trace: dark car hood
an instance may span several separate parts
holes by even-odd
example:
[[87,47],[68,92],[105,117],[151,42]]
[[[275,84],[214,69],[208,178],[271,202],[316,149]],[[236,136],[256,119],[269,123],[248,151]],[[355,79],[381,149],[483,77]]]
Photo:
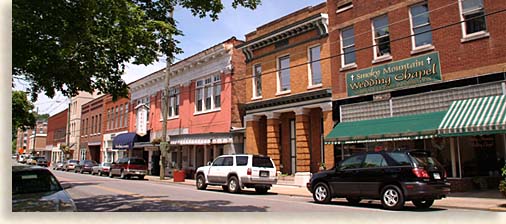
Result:
[[24,194],[17,194],[12,196],[12,212],[54,212],[56,211],[61,212],[71,212],[76,211],[76,208],[74,202],[65,190],[59,190],[61,191],[49,192],[36,193]]

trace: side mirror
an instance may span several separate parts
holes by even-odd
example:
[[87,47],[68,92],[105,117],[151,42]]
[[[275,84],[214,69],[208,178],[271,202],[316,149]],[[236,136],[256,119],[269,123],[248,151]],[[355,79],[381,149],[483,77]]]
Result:
[[212,164],[211,160],[210,162],[209,160],[207,163],[207,166],[211,166]]

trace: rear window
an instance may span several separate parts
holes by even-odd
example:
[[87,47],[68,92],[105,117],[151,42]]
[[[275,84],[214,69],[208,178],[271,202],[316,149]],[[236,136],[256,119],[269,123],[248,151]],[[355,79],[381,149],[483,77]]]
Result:
[[139,165],[145,165],[145,161],[142,159],[130,159],[130,164]]
[[19,194],[36,193],[47,192],[58,191],[62,190],[56,179],[50,172],[43,170],[36,170],[32,171],[13,172],[12,181],[12,186],[13,194]]
[[78,160],[69,160],[68,163],[78,163]]
[[253,167],[265,167],[272,168],[274,167],[269,157],[260,157],[254,156],[253,159]]
[[248,157],[246,156],[237,156],[236,159],[237,166],[246,166],[248,162]]
[[394,165],[411,165],[411,162],[407,154],[403,152],[388,152],[387,155],[388,155],[393,159],[396,164]]
[[424,167],[441,166],[441,165],[436,159],[432,157],[428,154],[424,153],[410,153],[410,154],[414,161],[417,167]]

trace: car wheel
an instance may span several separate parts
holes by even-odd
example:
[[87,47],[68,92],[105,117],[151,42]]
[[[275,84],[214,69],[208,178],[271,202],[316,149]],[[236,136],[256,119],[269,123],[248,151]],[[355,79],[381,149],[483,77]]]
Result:
[[126,175],[125,175],[123,170],[121,170],[120,177],[121,179],[125,179],[126,177]]
[[113,175],[111,171],[109,173],[109,177],[112,178],[113,178]]
[[138,176],[139,179],[142,180],[144,179],[144,175],[142,175]]
[[412,203],[418,208],[425,209],[429,208],[433,205],[434,201],[433,199],[429,200],[413,200]]
[[102,172],[100,171],[98,171],[98,176],[102,176]]
[[234,193],[239,193],[241,190],[237,177],[233,176],[229,178],[227,186],[228,186],[229,192]]
[[382,206],[386,209],[393,210],[397,210],[401,209],[404,205],[405,202],[404,199],[402,191],[396,186],[394,185],[386,185],[388,186],[384,187],[381,196],[381,200]]
[[314,201],[318,203],[329,203],[331,200],[330,189],[327,184],[321,182],[316,184],[314,189],[313,196]]
[[205,179],[204,175],[200,174],[199,174],[196,179],[196,186],[198,190],[205,190],[207,188],[207,184],[205,183]]
[[255,187],[255,189],[256,193],[260,194],[264,194],[267,193],[268,189],[267,187]]
[[346,199],[350,204],[355,205],[360,204],[358,203],[362,200],[360,198],[348,197]]
[[85,172],[82,170],[80,170],[80,173],[83,174]]

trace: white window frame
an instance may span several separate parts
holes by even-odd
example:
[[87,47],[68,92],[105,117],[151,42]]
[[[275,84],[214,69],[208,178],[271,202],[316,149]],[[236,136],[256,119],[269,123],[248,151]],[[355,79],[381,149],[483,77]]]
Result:
[[[277,91],[276,95],[282,95],[291,93],[291,78],[290,81],[290,89],[282,91],[281,88],[281,81],[280,74],[281,76],[280,60],[283,58],[287,57],[289,61],[288,70],[289,72],[290,70],[290,56],[289,54],[285,54],[285,55],[278,56],[276,59],[276,75],[277,87]],[[291,77],[291,74],[290,75]]]
[[[168,119],[172,119],[179,118],[179,114],[180,112],[179,108],[180,104],[180,87],[178,86],[174,86],[169,89],[169,106],[167,114]],[[178,111],[177,115],[175,114],[176,110],[176,105],[178,108],[177,112]]]
[[[316,44],[314,45],[308,46],[307,50],[308,66],[308,85],[307,89],[312,89],[317,88],[322,86],[323,80],[323,74],[321,62],[321,44]],[[320,68],[320,76],[321,82],[317,84],[313,84],[313,72],[311,67],[312,61],[311,49],[318,47],[319,47],[319,60],[314,62],[320,63],[319,64]]]
[[[340,41],[341,65],[341,71],[357,67],[356,61],[357,57],[356,56],[356,52],[354,52],[355,54],[355,62],[347,64],[345,64],[345,53],[344,48],[345,50],[343,35],[342,35],[344,30],[353,29],[353,37],[355,37],[355,32],[354,27],[352,24],[351,26],[345,27],[340,30],[339,29]],[[355,47],[355,40],[353,44],[345,47]]]
[[[195,92],[195,110],[194,115],[202,114],[212,112],[220,111],[221,109],[221,97],[223,89],[224,88],[221,88],[222,84],[221,79],[221,74],[215,74],[217,75],[212,75],[196,80],[195,81],[195,87],[196,85]],[[220,93],[220,106],[216,108],[215,97],[215,89],[217,86],[217,84],[219,84],[221,89]],[[210,109],[206,109],[206,97],[205,92],[206,87],[210,88],[211,95],[210,96],[211,100],[210,105],[211,103]],[[197,92],[199,92],[200,93],[202,97],[201,102],[202,100],[202,110],[198,112],[197,103],[198,105]],[[198,87],[197,84],[200,81],[204,82],[202,86]],[[211,79],[211,83],[206,83],[206,79]],[[219,77],[218,81],[215,77]]]
[[260,94],[258,94],[258,92],[256,80],[258,78],[256,72],[256,67],[260,66],[260,74],[259,79],[260,77],[260,82],[262,85],[262,67],[260,63],[256,64],[255,63],[252,67],[252,72],[253,76],[252,81],[252,100],[261,99],[262,99],[262,89],[260,89]]
[[[411,54],[415,54],[421,52],[430,50],[434,49],[434,47],[432,43],[433,41],[433,36],[431,39],[431,43],[429,44],[425,44],[420,46],[416,46],[416,43],[415,28],[420,28],[426,26],[430,26],[431,28],[430,16],[428,24],[424,24],[417,27],[414,27],[413,22],[413,16],[411,12],[411,8],[414,7],[422,5],[427,5],[427,9],[428,7],[428,1],[425,1],[409,6],[408,11],[411,30],[411,36],[412,50]],[[428,9],[426,13],[430,15],[430,10]],[[432,29],[430,33],[432,34]]]
[[391,53],[392,47],[391,49],[390,32],[389,32],[388,36],[389,36],[390,53],[379,56],[378,55],[379,45],[380,44],[376,43],[376,39],[378,39],[381,37],[376,37],[374,22],[375,19],[385,16],[387,17],[387,23],[389,31],[390,31],[390,27],[388,19],[388,14],[384,14],[375,17],[371,19],[371,23],[372,37],[372,42],[374,46],[373,49],[373,59],[372,64],[377,63],[389,60],[393,59],[392,58]]
[[[476,32],[471,34],[467,34],[466,28],[466,24],[464,16],[462,0],[457,0],[459,5],[459,11],[461,22],[462,37],[461,42],[464,42],[482,38],[487,37],[489,36],[488,27],[486,23],[486,16],[485,19],[485,24],[486,28],[485,30]],[[485,12],[484,1],[482,0],[483,6],[484,7],[480,10],[483,10],[485,14]]]

